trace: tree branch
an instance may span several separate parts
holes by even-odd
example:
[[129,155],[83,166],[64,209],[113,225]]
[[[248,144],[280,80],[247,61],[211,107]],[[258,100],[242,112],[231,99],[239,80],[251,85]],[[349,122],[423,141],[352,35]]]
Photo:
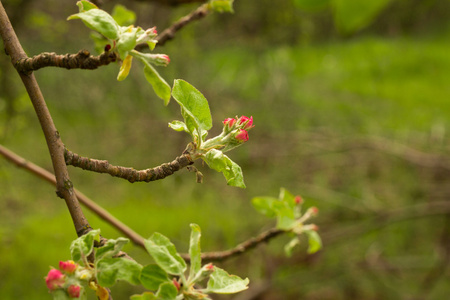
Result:
[[[64,146],[47,107],[44,98],[37,82],[33,74],[26,74],[19,72],[22,81],[26,89],[34,108],[45,137],[50,154],[56,178],[57,195],[65,200],[75,227],[78,237],[91,230],[91,228],[82,211],[78,201],[73,191],[73,186],[69,176],[64,157]],[[17,37],[5,11],[2,3],[0,0],[0,32],[6,52],[11,58],[12,64],[15,65],[18,61],[27,57]]]
[[[189,14],[183,17],[166,29],[159,34],[156,38],[157,42],[158,40],[157,46],[162,46],[168,41],[174,38],[177,31],[178,31],[188,24],[196,20],[202,19],[210,13],[210,9],[209,9],[207,4],[203,4]],[[134,48],[137,50],[141,50],[146,48],[149,46],[145,43],[139,44]]]
[[99,68],[100,66],[107,65],[118,60],[118,56],[116,52],[111,51],[105,52],[98,56],[92,56],[88,50],[81,50],[76,54],[70,54],[60,55],[53,53],[45,52],[31,58],[26,57],[20,59],[14,64],[16,69],[19,73],[28,74],[33,71],[35,71],[44,67],[57,67],[69,69],[87,69],[91,70]]
[[[143,242],[144,238],[113,216],[107,211],[76,189],[74,187],[74,192],[78,200],[90,210],[98,216],[121,232],[135,244],[145,249]],[[26,170],[52,184],[56,186],[56,180],[54,175],[48,171],[30,162],[1,145],[0,146],[0,155],[2,155],[17,166]]]
[[99,173],[106,173],[111,175],[111,176],[125,179],[132,183],[138,181],[143,181],[147,182],[159,180],[171,175],[175,172],[194,163],[188,152],[186,151],[180,156],[179,156],[169,163],[165,163],[156,167],[143,170],[136,170],[133,168],[111,165],[107,160],[99,160],[81,156],[66,149],[65,152],[65,161],[67,165],[71,165],[75,167],[78,167],[84,170],[93,171]]

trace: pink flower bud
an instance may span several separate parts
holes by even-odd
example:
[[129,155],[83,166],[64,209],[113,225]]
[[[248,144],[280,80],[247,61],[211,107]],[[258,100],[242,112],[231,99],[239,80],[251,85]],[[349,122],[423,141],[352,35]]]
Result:
[[179,282],[178,282],[176,278],[173,278],[172,281],[173,285],[174,284],[178,291],[179,291],[181,287]]
[[303,203],[303,200],[301,196],[297,195],[297,197],[296,195],[294,199],[295,203],[295,204],[299,204]]
[[59,269],[64,272],[69,274],[74,273],[77,268],[78,268],[78,264],[71,260],[67,260],[69,261],[60,261],[59,264]]
[[242,129],[240,129],[238,133],[235,136],[236,139],[242,142],[244,142],[248,141],[249,138],[248,133],[246,130]]
[[70,285],[67,290],[68,294],[71,298],[79,298],[80,294],[81,287],[77,285]]
[[245,116],[241,116],[239,119],[238,124],[241,125],[245,125],[241,128],[245,129],[249,129],[253,127],[253,118],[252,116],[249,118]]
[[230,128],[235,124],[236,120],[237,119],[232,118],[228,118],[224,120],[223,123],[225,126],[228,125],[228,128],[232,129]]
[[310,207],[309,210],[311,210],[312,215],[315,216],[318,214],[319,210],[317,207]]
[[208,263],[210,264],[205,265],[205,268],[210,271],[214,270],[214,265],[212,263]]
[[169,64],[170,60],[169,56],[164,54],[157,54],[155,55],[156,61],[157,63],[161,65],[166,66]]
[[65,280],[64,276],[59,270],[55,269],[51,269],[48,274],[46,278],[45,277],[46,284],[49,290],[54,290],[61,287],[64,284]]
[[320,230],[319,229],[319,227],[317,225],[313,224],[311,224],[311,230],[316,231]]

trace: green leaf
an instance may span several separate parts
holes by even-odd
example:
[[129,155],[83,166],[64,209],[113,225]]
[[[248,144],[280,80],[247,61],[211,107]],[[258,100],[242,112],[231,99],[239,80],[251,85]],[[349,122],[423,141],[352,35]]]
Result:
[[280,192],[279,197],[280,201],[284,202],[288,206],[292,208],[294,208],[296,205],[295,200],[295,196],[288,191],[284,188],[280,188]]
[[224,155],[222,151],[216,149],[212,149],[205,154],[202,158],[208,165],[211,168],[219,172],[223,173],[227,181],[228,185],[242,188],[246,187],[244,182],[243,175],[241,167],[231,160],[228,156]]
[[387,7],[391,0],[368,0],[360,1],[338,0],[333,0],[334,10],[334,16],[336,25],[339,30],[344,33],[351,33],[361,29],[365,27],[371,23],[376,17],[380,11]]
[[271,197],[255,197],[252,199],[252,203],[256,210],[261,213],[267,216],[268,217],[275,217],[278,211],[276,207],[276,203],[280,201],[279,200],[275,198]]
[[79,7],[79,12],[84,12],[93,9],[98,9],[98,7],[94,4],[88,1],[82,0],[84,1],[79,1],[75,4]]
[[226,12],[234,13],[233,6],[233,1],[235,0],[211,0],[210,2],[210,6],[213,11],[221,13]]
[[310,254],[312,254],[318,251],[322,248],[322,243],[321,239],[319,235],[316,231],[310,230],[308,230],[304,232],[306,233],[308,237],[308,241],[309,245],[307,252]]
[[159,233],[154,233],[150,238],[144,241],[145,247],[149,253],[155,261],[163,270],[172,275],[182,275],[187,267],[185,262],[177,252],[175,247],[168,238]]
[[174,284],[170,282],[171,283],[163,283],[156,294],[157,299],[160,300],[175,300],[178,293],[178,291]]
[[139,276],[142,270],[142,266],[136,262],[126,258],[121,257],[117,258],[105,258],[99,261],[97,265],[97,271],[98,269],[97,277],[99,285],[105,287],[109,287],[115,284],[116,280],[123,280],[135,285],[140,284]]
[[109,14],[102,10],[93,8],[93,9],[69,16],[68,20],[76,19],[80,19],[84,22],[86,26],[100,33],[106,37],[113,40],[117,39],[119,35],[119,26],[117,23]]
[[174,81],[172,93],[173,98],[177,101],[181,108],[181,111],[188,129],[193,134],[195,129],[200,137],[203,135],[202,131],[211,129],[212,125],[212,119],[208,103],[205,97],[194,87],[185,81],[179,79]]
[[243,279],[235,275],[230,275],[224,270],[214,266],[214,271],[211,275],[209,280],[207,284],[207,292],[222,294],[227,294],[236,293],[248,289],[249,278]]
[[120,28],[118,40],[116,46],[119,53],[119,55],[122,60],[125,59],[130,51],[133,50],[136,45],[136,34],[138,29],[134,27],[130,26],[128,27],[122,27]]
[[141,61],[143,61],[145,65],[144,70],[145,77],[147,80],[152,86],[155,92],[158,97],[164,100],[164,105],[168,105],[171,95],[171,89],[169,85],[168,84],[152,66],[143,60]]
[[141,272],[140,276],[140,280],[142,284],[146,289],[157,291],[161,283],[170,282],[168,275],[161,267],[156,264],[149,264],[151,265],[144,266]]
[[294,3],[298,8],[306,11],[315,12],[325,8],[326,6],[330,4],[330,0],[294,0]]
[[277,213],[277,223],[276,228],[283,230],[290,230],[296,225],[296,221],[293,209],[285,204],[284,205],[280,207]]
[[143,294],[139,295],[132,295],[130,298],[130,300],[157,300],[157,297],[151,292],[144,292]]
[[296,246],[300,244],[300,241],[298,237],[296,236],[289,242],[284,246],[284,250],[286,254],[286,256],[290,257],[292,255],[293,249]]
[[95,255],[95,259],[98,261],[102,259],[103,258],[110,258],[120,252],[124,245],[128,243],[129,241],[128,239],[121,237],[117,238],[119,239],[110,239],[101,247],[97,249]]
[[189,250],[190,260],[190,269],[189,278],[194,278],[194,277],[201,268],[201,248],[200,243],[201,231],[200,227],[196,224],[190,224],[191,229],[190,244]]
[[190,132],[187,127],[185,123],[181,121],[176,120],[169,123],[169,127],[170,127],[176,131],[185,131],[189,133],[191,133]]
[[93,250],[94,241],[99,241],[100,229],[95,229],[97,230],[92,230],[86,234],[78,238],[71,243],[70,250],[72,258],[72,260],[76,262],[80,262],[83,258],[83,257],[87,257]]
[[112,14],[112,16],[117,23],[121,26],[128,26],[133,24],[136,20],[136,15],[133,11],[129,10],[124,6],[119,4],[116,4],[113,9]]

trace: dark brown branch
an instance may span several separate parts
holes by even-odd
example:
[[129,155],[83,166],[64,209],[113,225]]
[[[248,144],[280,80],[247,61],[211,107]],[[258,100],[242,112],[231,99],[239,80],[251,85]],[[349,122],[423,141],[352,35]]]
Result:
[[191,157],[188,153],[184,153],[180,156],[176,157],[172,162],[163,164],[154,168],[152,168],[141,170],[136,170],[133,168],[111,165],[107,160],[99,160],[81,156],[66,149],[65,152],[65,160],[67,165],[71,165],[86,170],[93,171],[99,173],[107,173],[114,177],[117,177],[125,179],[132,183],[137,181],[140,182],[142,181],[147,182],[159,180],[171,175],[175,172],[194,163]]
[[[74,193],[72,183],[70,179],[64,157],[64,146],[50,114],[39,86],[33,74],[26,74],[19,72],[20,77],[26,89],[34,108],[46,140],[56,178],[57,195],[65,200],[78,236],[80,236],[91,230],[91,228],[82,211],[79,203]],[[0,0],[0,34],[2,38],[6,53],[10,55],[12,64],[15,65],[19,60],[28,58],[22,47],[17,37]]]
[[[249,239],[231,249],[223,251],[215,252],[210,252],[202,253],[202,261],[223,261],[232,257],[240,255],[254,248],[258,245],[267,242],[285,232],[284,231],[276,228],[272,228],[263,232],[257,236]],[[190,260],[189,254],[180,254],[186,261]]]
[[[178,31],[188,24],[192,22],[203,18],[210,13],[207,3],[199,7],[188,15],[183,17],[173,24],[168,28],[161,32],[155,39],[159,42],[155,45],[160,46],[165,44],[168,41],[174,38],[177,31]],[[141,50],[146,48],[148,44],[140,44],[135,47],[136,50]]]
[[17,71],[24,74],[28,74],[33,71],[46,67],[57,67],[69,69],[87,69],[91,70],[99,68],[100,66],[107,65],[118,60],[118,56],[116,52],[111,51],[105,52],[98,56],[92,56],[88,50],[81,50],[76,54],[70,54],[60,55],[53,53],[45,52],[31,58],[28,57],[19,59],[15,64]]
[[[135,244],[145,249],[143,242],[144,238],[113,216],[107,211],[76,189],[74,187],[74,192],[79,201],[95,214],[121,232]],[[2,155],[17,166],[26,170],[43,179],[51,184],[56,185],[56,180],[54,175],[48,171],[30,162],[1,145],[0,146],[0,155]]]

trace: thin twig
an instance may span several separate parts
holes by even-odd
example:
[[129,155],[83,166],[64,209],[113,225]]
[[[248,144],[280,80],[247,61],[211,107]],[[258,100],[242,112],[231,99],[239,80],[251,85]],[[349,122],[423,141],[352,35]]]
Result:
[[148,182],[162,179],[173,174],[175,172],[194,163],[189,153],[184,153],[180,156],[176,157],[172,162],[163,164],[154,168],[152,168],[141,170],[136,170],[133,168],[111,165],[107,160],[99,160],[81,156],[66,149],[65,152],[65,156],[66,164],[83,169],[99,173],[107,173],[114,177],[117,177],[125,179],[132,183],[135,182],[141,182],[143,181]]
[[[160,46],[164,45],[167,41],[172,40],[175,36],[176,32],[183,28],[188,24],[196,20],[202,19],[210,13],[210,8],[209,10],[208,4],[203,4],[189,14],[183,17],[166,29],[159,34],[155,39],[159,42],[155,45]],[[149,46],[144,43],[136,46],[135,49],[140,50],[144,49]]]
[[57,67],[69,69],[87,69],[91,70],[99,68],[100,66],[107,65],[118,60],[118,56],[116,52],[113,51],[105,52],[98,56],[92,56],[88,50],[81,50],[76,54],[71,54],[59,55],[53,52],[52,53],[46,52],[40,54],[30,58],[27,57],[19,59],[15,64],[17,71],[21,73],[28,74],[33,71],[46,67]]
[[[202,261],[223,261],[232,257],[240,255],[256,247],[257,245],[268,242],[272,239],[285,232],[284,231],[276,228],[272,228],[263,232],[257,236],[249,239],[245,241],[231,249],[223,251],[213,252],[208,252],[202,253]],[[189,254],[180,254],[186,261],[190,260]]]
[[[43,131],[48,147],[56,178],[57,195],[65,200],[78,236],[80,236],[91,230],[90,226],[82,211],[79,203],[73,191],[73,185],[70,179],[64,157],[64,146],[47,107],[46,103],[39,86],[33,74],[26,74],[18,72],[30,98]],[[5,11],[3,5],[0,0],[0,32],[6,52],[10,55],[13,66],[20,60],[27,57],[17,37]]]
[[[144,244],[143,242],[144,238],[113,216],[107,211],[76,189],[74,187],[74,192],[79,201],[95,214],[121,232],[134,243],[144,249]],[[26,170],[54,185],[57,183],[54,175],[48,171],[28,161],[0,144],[0,155],[2,155],[17,166]]]

